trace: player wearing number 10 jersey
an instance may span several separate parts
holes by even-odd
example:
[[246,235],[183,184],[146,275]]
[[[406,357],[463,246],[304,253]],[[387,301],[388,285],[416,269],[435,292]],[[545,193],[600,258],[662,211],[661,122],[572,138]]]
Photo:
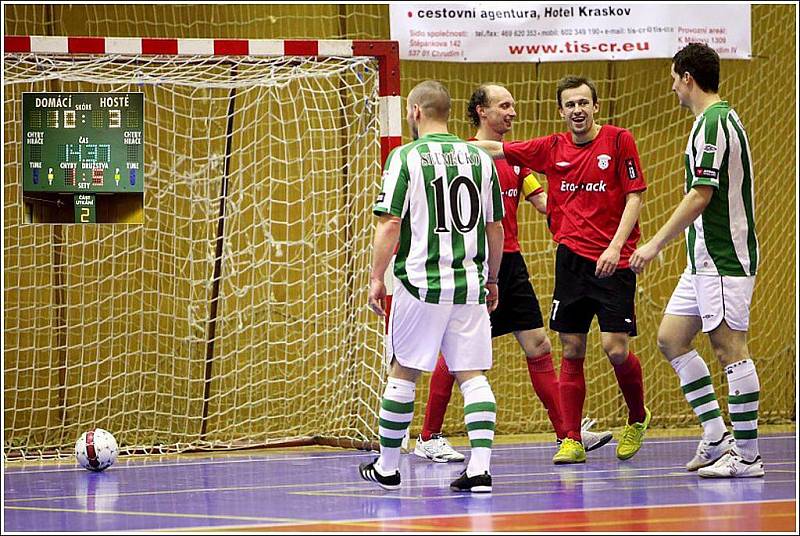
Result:
[[460,387],[464,398],[464,411],[472,452],[466,471],[449,486],[455,491],[491,492],[492,482],[489,468],[496,416],[495,397],[483,372],[492,366],[490,311],[496,307],[498,294],[497,280],[503,248],[503,205],[495,167],[489,154],[448,133],[450,98],[446,88],[438,82],[427,81],[417,85],[407,97],[407,120],[415,141],[394,150],[386,161],[382,187],[373,210],[379,218],[374,240],[369,305],[376,314],[384,316],[386,292],[384,277],[395,247],[399,243],[394,264],[395,286],[385,352],[391,367],[379,414],[380,457],[359,466],[361,477],[391,490],[400,487],[399,461],[401,442],[413,417],[416,381],[422,371],[432,371],[441,350]]
[[[483,304],[485,299],[483,286],[487,267],[485,221],[501,220],[503,211],[498,179],[491,157],[483,151],[448,133],[432,133],[395,150],[388,159],[383,179],[384,188],[374,209],[377,214],[389,214],[400,217],[407,213],[409,217],[403,219],[394,272],[406,290],[419,300],[429,303],[450,304]],[[483,206],[486,214],[480,213]]]

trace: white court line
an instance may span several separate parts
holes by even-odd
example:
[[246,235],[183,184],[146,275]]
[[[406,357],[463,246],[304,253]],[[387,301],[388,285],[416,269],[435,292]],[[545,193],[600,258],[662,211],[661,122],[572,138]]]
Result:
[[[243,457],[240,451],[230,451],[230,455],[237,454],[227,459],[201,459],[193,462],[189,461],[179,461],[173,463],[169,460],[155,461],[144,458],[133,460],[126,460],[126,465],[115,465],[113,471],[124,470],[145,469],[199,465],[207,465],[241,463],[263,463],[329,459],[334,458],[361,458],[365,456],[375,455],[375,451],[367,451],[335,453],[328,455],[311,455],[291,457],[283,457],[279,454],[274,457],[260,457],[262,456],[271,456],[267,453],[260,455],[255,459]],[[11,476],[19,474],[73,472],[82,472],[86,470],[78,466],[38,470],[29,468],[16,468],[12,470],[5,469],[4,476]],[[492,452],[522,450],[539,450],[543,449],[552,450],[555,445],[547,443],[539,445],[504,445],[493,447]],[[686,439],[648,440],[646,444],[697,443],[697,439],[688,438]],[[761,441],[785,439],[793,439],[795,435],[771,435],[757,438]],[[614,440],[608,444],[615,444]],[[180,456],[178,454],[168,456]],[[769,464],[769,459],[765,463]]]
[[[341,496],[354,493],[358,496],[375,496],[365,492],[362,479],[356,480],[275,484],[198,488],[153,490],[120,492],[109,495],[103,494],[94,494],[97,498],[106,496],[121,497],[167,495],[177,495],[189,493],[224,492],[239,491],[247,492],[271,490],[275,491],[286,490],[288,494]],[[562,478],[568,474],[576,478],[588,476],[583,482],[603,482],[611,480],[644,479],[671,477],[686,478],[697,477],[696,473],[685,471],[663,474],[648,475],[643,473],[676,469],[680,466],[664,466],[660,467],[631,468],[625,467],[568,472],[551,471],[508,473],[493,475],[495,481],[508,485],[508,479],[527,477],[551,477],[547,480],[536,480],[545,484],[563,482]],[[4,498],[5,503],[22,503],[85,498],[85,495],[67,495],[18,498]],[[441,475],[422,478],[416,478],[413,482],[404,484],[404,490],[423,489],[429,487],[431,483],[439,483],[442,479]],[[768,463],[769,474],[782,473],[794,473],[794,471],[775,469],[778,465],[794,465],[792,461]],[[780,484],[794,481],[770,480],[769,484]],[[608,476],[594,478],[590,477],[602,473],[613,473]],[[330,486],[339,486],[338,490],[326,490]],[[469,495],[453,495],[448,498],[465,497]],[[523,482],[512,481],[511,484],[518,484]],[[429,497],[418,497],[423,500]],[[614,473],[622,473],[620,477]],[[408,498],[399,496],[393,498]],[[341,486],[354,486],[350,488]]]

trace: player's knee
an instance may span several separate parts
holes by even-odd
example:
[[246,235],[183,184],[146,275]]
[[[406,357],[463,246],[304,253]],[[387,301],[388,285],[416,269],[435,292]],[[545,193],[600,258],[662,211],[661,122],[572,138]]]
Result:
[[615,365],[620,365],[626,360],[629,353],[627,345],[623,345],[617,344],[604,349],[606,353],[609,360]]
[[657,339],[657,346],[660,352],[665,358],[670,359],[670,357],[673,353],[674,342],[668,337],[664,336],[659,332]]
[[563,345],[563,357],[567,359],[581,359],[585,358],[585,346],[577,345]]
[[552,347],[549,339],[545,333],[535,336],[527,342],[523,348],[527,357],[537,357],[551,353]]
[[537,355],[543,355],[551,353],[552,347],[549,338],[545,335],[537,346]]
[[746,347],[743,348],[733,344],[721,345],[715,345],[711,344],[715,355],[721,365],[726,366],[731,364],[748,358],[749,354]]
[[684,341],[680,340],[671,334],[663,330],[659,330],[657,337],[657,346],[662,355],[668,360],[671,360],[690,351],[692,347]]

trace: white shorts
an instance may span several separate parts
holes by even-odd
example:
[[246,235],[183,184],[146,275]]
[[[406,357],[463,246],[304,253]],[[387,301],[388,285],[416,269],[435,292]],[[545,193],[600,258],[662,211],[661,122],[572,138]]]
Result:
[[390,364],[393,357],[404,367],[430,372],[434,369],[440,351],[444,356],[450,371],[488,370],[492,364],[492,349],[490,319],[486,304],[433,304],[420,301],[410,294],[401,282],[395,280],[386,346],[386,359]]
[[693,275],[684,271],[666,307],[665,314],[700,317],[702,321],[702,332],[707,333],[717,328],[724,319],[730,328],[737,331],[747,331],[749,326],[750,305],[754,288],[755,276],[742,277],[703,275]]

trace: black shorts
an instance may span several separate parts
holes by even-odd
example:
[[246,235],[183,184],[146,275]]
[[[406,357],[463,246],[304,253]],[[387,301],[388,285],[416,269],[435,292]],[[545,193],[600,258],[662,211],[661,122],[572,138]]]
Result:
[[529,279],[529,274],[521,252],[503,253],[498,277],[499,295],[499,303],[498,308],[490,314],[492,338],[518,331],[522,331],[540,328],[544,327],[539,303]]
[[636,336],[636,321],[634,305],[636,282],[636,276],[630,268],[616,270],[613,275],[602,279],[595,276],[596,262],[578,255],[563,245],[559,245],[556,253],[555,285],[549,325],[550,329],[563,333],[588,333],[593,317],[597,316],[601,332],[616,333],[625,332],[632,336]]

